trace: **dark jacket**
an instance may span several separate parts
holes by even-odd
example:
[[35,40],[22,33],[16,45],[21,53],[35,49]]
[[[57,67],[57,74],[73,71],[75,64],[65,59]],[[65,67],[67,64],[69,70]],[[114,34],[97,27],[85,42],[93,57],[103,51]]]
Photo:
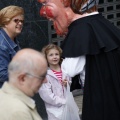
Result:
[[8,80],[8,65],[13,57],[20,48],[18,44],[18,41],[16,40],[14,41],[10,39],[10,38],[3,29],[0,29],[0,88],[4,82]]

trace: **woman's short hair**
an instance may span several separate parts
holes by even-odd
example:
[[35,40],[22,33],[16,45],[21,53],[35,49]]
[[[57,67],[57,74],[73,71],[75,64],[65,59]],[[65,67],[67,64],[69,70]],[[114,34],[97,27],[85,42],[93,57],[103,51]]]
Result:
[[0,10],[0,27],[3,27],[11,21],[11,19],[18,15],[23,15],[24,17],[24,9],[22,7],[11,5],[12,6],[8,6]]

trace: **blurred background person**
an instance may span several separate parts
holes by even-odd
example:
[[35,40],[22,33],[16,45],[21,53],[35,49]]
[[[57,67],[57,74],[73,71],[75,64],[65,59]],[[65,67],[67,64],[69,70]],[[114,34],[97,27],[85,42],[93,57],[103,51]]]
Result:
[[8,6],[0,10],[0,87],[2,86],[4,82],[8,80],[8,71],[7,73],[8,65],[9,63],[18,50],[20,50],[19,42],[18,42],[16,38],[21,32],[23,27],[24,19],[24,12],[23,8],[19,7],[20,6],[16,6],[10,5],[12,6]]
[[41,118],[37,112],[35,102],[32,98],[38,91],[42,84],[42,83],[46,82],[46,78],[45,80],[47,69],[47,64],[46,60],[43,55],[35,50],[29,49],[22,49],[15,55],[9,65],[8,69],[9,77],[9,81],[5,82],[0,90],[0,119],[3,120],[41,120]]

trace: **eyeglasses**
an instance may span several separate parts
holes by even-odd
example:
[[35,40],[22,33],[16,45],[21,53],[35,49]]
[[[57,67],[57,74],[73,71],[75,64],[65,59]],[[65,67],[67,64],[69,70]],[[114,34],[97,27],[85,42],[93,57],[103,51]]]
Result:
[[23,25],[24,21],[25,20],[15,19],[13,20],[13,21],[18,24],[20,21]]
[[38,77],[38,76],[28,73],[25,74],[36,78],[40,80],[44,80],[46,78],[46,74],[43,76]]

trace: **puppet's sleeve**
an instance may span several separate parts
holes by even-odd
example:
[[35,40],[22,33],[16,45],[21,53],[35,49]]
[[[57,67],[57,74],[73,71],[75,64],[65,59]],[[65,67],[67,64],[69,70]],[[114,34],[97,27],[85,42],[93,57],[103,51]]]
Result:
[[82,74],[84,72],[84,68],[85,66],[86,60],[85,56],[79,56],[81,57],[69,58],[65,58],[62,63],[61,68],[63,72],[71,77],[73,77],[78,74]]

